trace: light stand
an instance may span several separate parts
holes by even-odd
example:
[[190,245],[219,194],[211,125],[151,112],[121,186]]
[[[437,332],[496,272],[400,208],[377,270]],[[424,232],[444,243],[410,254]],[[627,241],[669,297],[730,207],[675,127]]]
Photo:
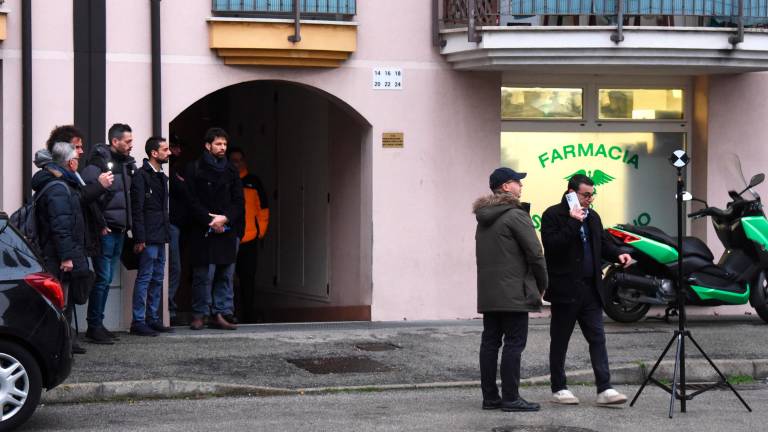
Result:
[[[683,201],[684,182],[682,169],[689,163],[690,159],[683,150],[675,150],[669,160],[677,171],[677,244],[678,259],[677,266],[677,309],[679,317],[677,329],[663,351],[631,402],[629,406],[633,406],[648,383],[652,383],[670,394],[669,411],[669,418],[673,418],[674,405],[675,399],[680,401],[681,412],[686,412],[686,402],[692,399],[700,394],[713,389],[727,387],[733,392],[749,412],[753,411],[750,407],[695,340],[689,330],[686,329],[687,319],[685,304],[685,299],[683,261],[683,226],[684,222]],[[687,395],[686,373],[685,364],[686,357],[685,350],[685,341],[686,337],[690,340],[719,376],[721,381],[701,386],[696,385],[696,390]],[[675,340],[677,342],[675,360],[675,365],[672,378],[671,387],[661,382],[653,376]]]

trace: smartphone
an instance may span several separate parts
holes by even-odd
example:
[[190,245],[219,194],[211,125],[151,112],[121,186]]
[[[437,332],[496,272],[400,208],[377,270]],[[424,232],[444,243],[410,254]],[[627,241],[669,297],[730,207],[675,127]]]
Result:
[[570,209],[570,210],[574,210],[576,208],[581,208],[581,204],[579,202],[577,194],[574,192],[570,192],[566,194],[566,199],[569,205]]

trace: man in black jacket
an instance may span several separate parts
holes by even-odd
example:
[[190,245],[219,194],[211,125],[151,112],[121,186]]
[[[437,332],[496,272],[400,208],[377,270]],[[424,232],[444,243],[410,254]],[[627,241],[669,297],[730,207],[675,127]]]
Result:
[[107,224],[101,234],[101,254],[93,259],[96,281],[89,297],[87,316],[88,326],[86,337],[90,342],[98,344],[113,344],[116,336],[104,327],[103,322],[105,308],[114,270],[118,265],[123,246],[125,232],[130,229],[131,216],[129,195],[131,178],[136,168],[135,161],[130,155],[133,144],[132,130],[129,125],[117,123],[111,126],[108,132],[109,145],[97,144],[93,150],[88,165],[83,171],[82,175],[86,183],[94,183],[100,174],[110,171],[114,174],[114,181],[112,185],[99,201],[100,208]]
[[601,288],[601,260],[605,259],[628,266],[632,261],[631,256],[620,252],[605,235],[599,215],[590,207],[595,197],[594,182],[586,175],[576,174],[569,180],[567,193],[573,192],[577,194],[580,207],[571,209],[564,194],[561,203],[548,208],[542,215],[541,232],[549,277],[549,286],[543,298],[551,303],[550,346],[550,362],[552,402],[566,404],[578,404],[578,400],[566,386],[565,363],[568,343],[576,322],[587,340],[598,393],[597,403],[602,405],[626,403],[626,396],[611,388],[608,359],[603,324]]
[[186,219],[188,195],[181,158],[183,151],[183,146],[179,138],[175,135],[170,138],[169,146],[171,154],[169,158],[169,196],[170,234],[168,263],[168,303],[169,313],[172,325],[178,325],[179,323],[176,318],[177,308],[175,297],[180,285],[181,275],[181,246],[180,239],[182,231],[186,229]]
[[149,159],[144,159],[142,167],[135,172],[131,186],[132,231],[134,242],[134,253],[139,254],[139,263],[133,293],[133,314],[130,332],[142,336],[156,336],[157,332],[170,332],[171,328],[164,326],[161,321],[160,314],[165,265],[165,245],[169,242],[170,234],[168,204],[168,179],[162,170],[162,165],[168,162],[170,150],[166,141],[163,137],[150,137],[144,146]]
[[233,276],[239,239],[238,234],[244,231],[244,196],[238,172],[226,157],[228,134],[222,128],[212,128],[206,132],[204,152],[198,160],[189,164],[185,178],[190,197],[188,204],[190,221],[189,238],[193,273],[192,320],[190,327],[195,330],[203,329],[203,317],[210,315],[209,327],[227,330],[235,330],[233,315]]
[[[62,281],[65,292],[65,316],[71,324],[74,302],[68,290],[72,277],[81,277],[89,272],[86,254],[86,239],[87,223],[82,209],[99,197],[112,182],[111,176],[107,175],[100,176],[96,184],[87,187],[77,173],[78,162],[77,151],[70,143],[58,142],[50,146],[52,151],[40,150],[35,162],[42,168],[32,177],[32,187],[35,192],[44,194],[38,198],[38,235],[46,268]],[[73,343],[73,353],[85,353],[74,338]]]

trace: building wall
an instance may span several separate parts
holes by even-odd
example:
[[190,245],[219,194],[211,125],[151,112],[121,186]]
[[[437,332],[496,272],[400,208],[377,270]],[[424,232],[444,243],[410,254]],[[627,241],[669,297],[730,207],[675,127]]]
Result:
[[[714,76],[710,79],[709,112],[709,139],[708,164],[710,168],[707,181],[707,199],[710,205],[724,208],[729,199],[726,187],[729,182],[729,175],[722,167],[722,162],[728,153],[736,153],[741,161],[743,171],[747,181],[754,174],[768,171],[768,149],[765,144],[768,140],[768,125],[765,121],[768,116],[768,105],[764,102],[768,91],[768,73],[753,73],[749,74],[722,76]],[[710,223],[709,230],[710,246],[717,258],[723,251],[723,247],[719,243]],[[756,188],[761,197],[768,197],[768,184],[763,183]]]
[[[765,144],[768,133],[768,125],[765,121],[768,116],[768,106],[765,102],[765,98],[768,93],[768,73],[753,73],[738,75],[716,76],[710,77],[708,148],[707,200],[710,206],[724,208],[729,199],[726,186],[730,183],[730,177],[723,167],[723,160],[728,153],[738,154],[747,182],[754,174],[768,172],[768,149]],[[708,244],[717,259],[724,250],[710,222],[708,226]],[[728,314],[755,313],[749,305],[713,308],[713,313]],[[764,183],[755,188],[764,200],[768,196],[768,185]]]
[[[32,68],[33,90],[32,98],[33,110],[32,138],[35,149],[43,147],[50,131],[56,125],[71,123],[73,115],[73,40],[71,36],[73,30],[71,1],[32,2],[33,23],[32,28]],[[21,167],[22,163],[21,72],[21,0],[7,0],[3,6],[8,11],[8,37],[0,46],[0,53],[3,63],[2,95],[3,99],[2,160],[3,172],[1,209],[10,213],[22,204],[22,186]]]
[[[360,170],[372,172],[372,179],[363,178],[360,187],[374,198],[371,212],[364,217],[371,225],[373,250],[361,248],[358,259],[369,265],[357,274],[342,277],[373,281],[372,300],[364,292],[358,301],[373,301],[373,320],[472,317],[475,309],[473,236],[474,221],[469,208],[474,198],[486,192],[486,175],[498,164],[498,100],[499,74],[454,73],[431,44],[430,3],[401,0],[386,2],[358,2],[358,50],[341,68],[331,70],[225,66],[208,47],[207,17],[211,17],[209,0],[166,0],[161,3],[163,18],[163,103],[164,135],[169,121],[204,95],[231,84],[255,80],[283,80],[310,85],[338,98],[373,126],[361,139]],[[139,160],[143,157],[143,142],[151,132],[150,18],[149,2],[107,0],[107,107],[105,129],[114,122],[127,122],[133,127],[136,140],[132,154]],[[33,141],[36,150],[42,147],[52,127],[73,121],[73,26],[71,0],[33,1]],[[21,204],[21,0],[7,0],[3,6],[8,10],[8,39],[1,44],[3,109],[2,148],[2,210],[11,211]],[[373,66],[403,67],[405,74],[405,90],[379,93],[370,89]],[[405,149],[382,149],[381,133],[394,130],[405,133]],[[358,138],[341,135],[337,138],[344,142]],[[123,276],[123,284],[130,284],[130,275]]]
[[[372,125],[372,153],[373,295],[372,318],[376,320],[468,317],[475,315],[474,219],[469,208],[473,199],[486,192],[487,175],[499,162],[499,74],[456,73],[450,69],[431,44],[429,3],[404,0],[385,2],[358,2],[358,51],[337,70],[225,66],[208,47],[206,17],[210,16],[208,1],[167,0],[163,2],[163,116],[167,122],[204,95],[226,86],[246,81],[272,79],[303,83],[331,94],[350,106]],[[403,67],[405,79],[404,90],[387,92],[370,90],[373,66]],[[382,149],[381,134],[388,131],[405,132],[405,147],[401,149]],[[132,88],[121,87],[126,92],[142,91],[143,85],[127,84]],[[133,55],[130,61],[141,62],[144,57]],[[116,55],[110,47],[109,59]]]

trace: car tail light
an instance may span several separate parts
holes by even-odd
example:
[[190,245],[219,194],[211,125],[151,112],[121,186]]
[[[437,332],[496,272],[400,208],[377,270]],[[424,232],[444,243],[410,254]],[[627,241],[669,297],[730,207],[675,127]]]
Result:
[[635,242],[640,240],[640,238],[625,232],[617,230],[613,228],[608,228],[607,230],[610,234],[619,239],[624,243],[630,243]]
[[24,278],[25,282],[35,289],[52,303],[60,309],[64,309],[64,296],[62,287],[59,281],[50,274],[40,272],[42,273],[33,273],[28,275]]

